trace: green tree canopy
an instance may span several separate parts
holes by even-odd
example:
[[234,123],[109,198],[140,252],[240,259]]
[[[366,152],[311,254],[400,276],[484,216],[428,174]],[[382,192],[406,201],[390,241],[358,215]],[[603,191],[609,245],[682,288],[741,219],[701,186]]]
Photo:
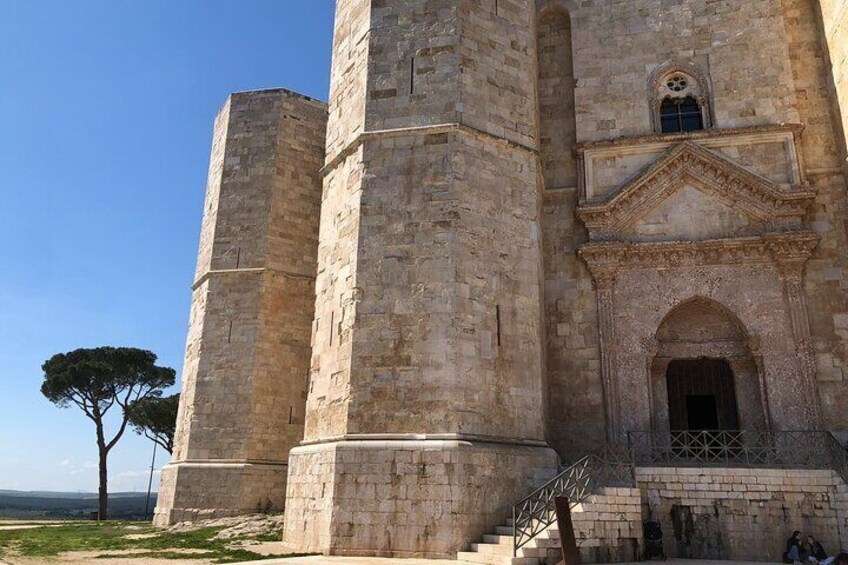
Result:
[[130,413],[129,422],[137,433],[146,437],[165,449],[169,453],[173,453],[173,446],[180,395],[176,394],[165,397],[156,397],[152,396],[138,400],[130,406]]
[[[90,349],[80,349],[55,355],[43,364],[44,378],[41,388],[42,394],[53,403],[61,407],[77,406],[95,424],[99,457],[99,514],[102,520],[108,514],[108,473],[107,462],[108,454],[124,434],[129,418],[131,405],[148,398],[159,398],[164,389],[173,385],[175,381],[175,370],[156,365],[157,356],[152,352],[134,348],[116,347],[101,347]],[[120,411],[118,430],[108,439],[104,425],[104,417],[117,406]]]

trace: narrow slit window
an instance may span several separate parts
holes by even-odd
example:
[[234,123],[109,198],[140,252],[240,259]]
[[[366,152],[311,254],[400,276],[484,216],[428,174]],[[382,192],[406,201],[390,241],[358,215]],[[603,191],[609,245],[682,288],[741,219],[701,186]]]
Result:
[[502,344],[502,338],[501,315],[501,309],[500,305],[496,305],[496,342],[499,348]]

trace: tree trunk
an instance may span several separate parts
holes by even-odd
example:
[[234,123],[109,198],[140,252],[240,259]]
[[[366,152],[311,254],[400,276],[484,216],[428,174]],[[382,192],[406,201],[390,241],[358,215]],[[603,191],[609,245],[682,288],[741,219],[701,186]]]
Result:
[[98,516],[99,520],[105,520],[108,516],[108,477],[107,462],[108,452],[103,435],[102,424],[98,423],[97,428],[97,440],[99,455],[99,491]]
[[108,474],[107,469],[107,453],[104,448],[100,453],[99,462],[99,508],[98,512],[100,520],[106,520],[108,513],[108,495],[107,478]]

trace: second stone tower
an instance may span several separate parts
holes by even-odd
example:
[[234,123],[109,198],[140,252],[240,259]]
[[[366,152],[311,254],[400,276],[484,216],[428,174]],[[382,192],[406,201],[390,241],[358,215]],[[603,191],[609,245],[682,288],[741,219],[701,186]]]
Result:
[[456,0],[340,0],[337,5],[330,113],[322,207],[312,365],[303,444],[290,453],[285,539],[304,550],[353,555],[450,556],[505,516],[510,506],[530,491],[535,479],[556,469],[558,457],[545,444],[540,289],[542,277],[539,214],[533,4],[531,0],[464,1]]

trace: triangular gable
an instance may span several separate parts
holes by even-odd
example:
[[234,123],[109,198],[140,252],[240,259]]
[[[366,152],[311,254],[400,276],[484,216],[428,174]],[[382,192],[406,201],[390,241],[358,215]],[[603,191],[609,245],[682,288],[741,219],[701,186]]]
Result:
[[802,216],[816,194],[807,190],[784,191],[768,180],[695,143],[684,142],[675,146],[604,201],[584,204],[578,210],[578,216],[592,233],[616,234],[642,217],[687,185],[696,187],[706,194],[731,207],[758,223],[771,223],[781,218]]

